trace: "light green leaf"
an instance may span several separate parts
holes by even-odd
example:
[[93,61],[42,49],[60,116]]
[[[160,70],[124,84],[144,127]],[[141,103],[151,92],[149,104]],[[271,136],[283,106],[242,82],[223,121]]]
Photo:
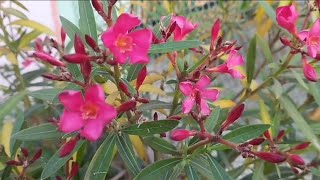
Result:
[[96,152],[91,161],[86,172],[84,179],[96,180],[105,179],[113,158],[113,152],[115,147],[115,143],[116,137],[114,134],[110,134],[104,141]]
[[187,164],[185,168],[185,170],[188,180],[200,180],[200,179],[197,173],[191,165]]
[[209,132],[212,132],[217,124],[218,122],[219,117],[220,113],[220,110],[222,110],[218,107],[216,107],[211,113],[210,115],[205,122],[205,126]]
[[62,90],[52,88],[50,89],[44,89],[33,91],[34,92],[29,92],[29,96],[45,101],[52,102],[55,98],[61,91]]
[[63,135],[58,131],[57,132],[57,127],[54,126],[50,123],[46,123],[38,126],[31,127],[18,132],[17,133],[12,135],[11,139],[16,139],[24,141],[30,141],[48,139],[59,138]]
[[178,179],[178,178],[180,174],[184,168],[186,164],[186,162],[184,161],[182,161],[176,165],[173,169],[173,172],[171,173],[169,178],[167,179],[171,180],[175,180]]
[[0,7],[0,11],[2,11],[6,14],[15,16],[21,19],[28,19],[28,17],[22,12],[15,8],[8,8]]
[[169,131],[175,128],[179,123],[179,121],[169,120],[161,120],[157,121],[145,122],[146,123],[132,125],[121,130],[123,132],[133,135],[146,136],[156,134],[158,134]]
[[247,55],[246,64],[247,83],[247,87],[250,87],[250,85],[252,81],[255,70],[256,53],[256,36],[254,36],[251,40],[249,46]]
[[261,48],[266,60],[270,63],[274,62],[273,59],[272,53],[268,44],[267,41],[266,41],[261,37],[259,35],[255,36],[257,37],[257,42]]
[[262,1],[258,1],[258,2],[263,9],[264,9],[266,13],[272,20],[276,25],[277,23],[276,18],[276,14],[274,9],[273,9],[271,5],[264,0],[260,0]]
[[207,157],[207,161],[208,161],[211,168],[212,176],[213,174],[212,178],[216,180],[231,180],[231,178],[225,170],[212,156],[208,154]]
[[308,85],[310,94],[312,94],[312,96],[313,96],[315,100],[319,107],[320,105],[320,92],[319,90],[320,86],[316,83],[309,82]]
[[130,81],[129,82],[137,78],[138,74],[143,67],[145,65],[139,64],[133,64],[135,65],[131,65],[128,70],[128,74],[126,79],[128,80],[126,81]]
[[54,35],[54,32],[49,28],[37,22],[30,20],[25,19],[23,20],[18,20],[11,23],[9,24],[12,25],[17,25],[25,27],[28,27],[43,33],[50,35]]
[[161,44],[153,44],[150,49],[149,52],[151,54],[164,53],[178,51],[191,48],[195,48],[201,45],[201,42],[197,40],[187,40],[185,41],[173,42],[169,42]]
[[18,49],[21,49],[27,46],[31,43],[31,41],[38,37],[40,37],[38,36],[42,33],[36,30],[33,31],[27,34],[23,35],[19,41]]
[[0,107],[0,122],[4,120],[4,117],[10,113],[11,113],[12,110],[16,108],[19,102],[23,99],[26,94],[26,92],[24,91],[22,91],[12,96],[5,102],[0,105],[1,109]]
[[79,21],[80,29],[82,32],[89,35],[97,42],[97,29],[93,11],[90,1],[88,1],[78,0],[79,8],[79,13],[80,17]]

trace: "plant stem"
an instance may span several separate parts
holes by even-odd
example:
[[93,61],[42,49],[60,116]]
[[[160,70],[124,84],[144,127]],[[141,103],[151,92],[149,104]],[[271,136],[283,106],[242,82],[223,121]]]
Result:
[[179,85],[177,84],[175,88],[175,92],[172,104],[172,108],[171,108],[169,116],[172,116],[178,105],[180,96]]

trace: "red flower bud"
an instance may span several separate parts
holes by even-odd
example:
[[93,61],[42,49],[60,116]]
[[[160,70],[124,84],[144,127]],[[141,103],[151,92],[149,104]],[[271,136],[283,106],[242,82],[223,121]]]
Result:
[[180,141],[184,140],[189,137],[192,136],[196,135],[196,132],[183,129],[177,129],[179,130],[175,130],[170,134],[170,138],[175,141]]
[[72,165],[72,167],[68,177],[67,180],[72,180],[72,178],[78,174],[80,167],[78,163],[77,162],[73,162]]
[[145,98],[138,98],[137,101],[141,103],[145,103],[143,104],[149,103],[149,100]]
[[90,79],[91,72],[92,70],[92,66],[90,62],[91,61],[87,61],[81,64],[80,65],[82,74],[83,74],[84,79],[86,83],[89,83]]
[[131,94],[130,94],[127,86],[124,82],[120,81],[118,87],[119,85],[119,89],[129,97],[131,97]]
[[168,39],[174,31],[175,30],[177,25],[176,21],[172,23],[169,28],[167,33],[166,34],[165,40],[166,39]]
[[94,51],[99,53],[100,52],[100,48],[99,47],[95,41],[92,37],[86,34],[85,37],[86,42]]
[[247,143],[254,146],[262,144],[264,142],[265,138],[261,137],[257,138],[256,138],[249,141]]
[[302,150],[308,148],[310,144],[310,142],[306,142],[299,144],[292,148],[292,150]]
[[140,71],[138,74],[137,80],[136,83],[136,90],[138,91],[140,87],[145,79],[147,74],[147,70],[145,65]]
[[211,38],[210,53],[214,48],[214,44],[218,37],[220,29],[221,29],[221,23],[220,19],[217,19],[212,27],[211,32]]
[[119,0],[108,0],[108,6],[114,6],[114,4]]
[[175,115],[177,116],[172,116],[168,117],[168,119],[173,120],[181,120],[182,119],[181,116]]
[[278,142],[282,140],[285,134],[285,130],[281,130],[281,132],[280,130],[277,136],[276,141]]
[[100,1],[101,0],[91,0],[93,6],[97,12],[102,12],[103,11],[103,7]]
[[67,55],[64,55],[63,58],[70,63],[73,63],[78,64],[83,63],[87,61],[89,61],[92,59],[88,56],[83,54],[71,54]]
[[45,52],[43,51],[43,47],[42,40],[40,38],[37,38],[35,41],[35,50],[38,52]]
[[28,149],[24,148],[20,147],[22,148],[20,148],[22,153],[24,157],[28,157],[29,156],[29,152]]
[[66,33],[63,27],[61,27],[61,32],[60,33],[62,46],[64,47],[66,37]]
[[76,53],[79,54],[86,54],[85,49],[85,47],[80,36],[77,34],[75,34],[74,41],[74,48]]
[[254,152],[253,154],[263,160],[273,163],[280,163],[285,161],[286,159],[287,158],[283,155],[275,153],[267,152]]
[[59,157],[60,156],[61,157],[64,157],[68,155],[72,152],[76,145],[79,139],[78,137],[75,137],[71,139],[63,145],[60,151]]
[[228,117],[221,126],[220,130],[220,134],[225,130],[239,118],[242,114],[244,110],[245,105],[243,104],[242,104],[238,106],[231,110],[231,111],[228,116]]
[[294,166],[303,165],[301,166],[305,165],[305,161],[299,156],[294,154],[290,155],[288,157],[288,162]]
[[54,66],[65,66],[65,64],[61,61],[60,61],[48,54],[44,52],[35,52],[34,51],[33,56],[43,61],[44,62],[46,62]]
[[293,167],[291,168],[292,170],[295,174],[299,174],[299,170],[296,168]]
[[30,164],[34,163],[36,161],[40,158],[42,154],[42,150],[40,148],[35,154],[31,160],[30,159]]
[[51,80],[62,81],[62,78],[61,77],[54,74],[47,73],[43,73],[41,76],[47,79]]
[[269,130],[268,130],[264,132],[264,136],[271,142],[273,142],[273,140],[269,132]]
[[6,162],[7,165],[14,166],[20,166],[24,163],[14,160],[10,160]]
[[63,180],[62,177],[58,176],[56,176],[56,180]]
[[134,100],[130,100],[128,101],[127,101],[120,105],[117,109],[118,113],[129,111],[136,107],[136,101]]
[[283,44],[286,46],[287,46],[291,47],[291,43],[288,39],[280,37],[280,40],[282,43]]

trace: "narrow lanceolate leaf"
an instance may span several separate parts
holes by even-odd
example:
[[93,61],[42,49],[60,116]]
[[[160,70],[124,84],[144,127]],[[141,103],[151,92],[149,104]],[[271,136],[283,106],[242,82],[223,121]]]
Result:
[[252,81],[255,69],[256,50],[256,36],[252,38],[250,42],[247,55],[246,64],[247,81],[247,87],[250,87],[250,85]]
[[123,129],[121,131],[126,133],[129,134],[135,135],[146,136],[156,134],[158,134],[169,131],[175,128],[179,123],[179,121],[171,120],[158,120],[160,121],[145,122],[145,123],[133,125]]
[[[223,139],[228,140],[235,143],[242,143],[249,140],[257,137],[264,133],[264,132],[270,128],[270,125],[262,124],[256,124],[254,125],[249,125],[238,128],[223,136]],[[214,145],[208,148],[211,150],[215,149],[216,150],[220,150],[228,148],[227,146],[221,145],[217,144],[219,145]]]
[[178,178],[180,174],[184,168],[186,164],[186,163],[185,161],[181,161],[180,163],[176,165],[173,169],[173,171],[170,175],[168,179],[171,180],[173,180],[180,179]]
[[202,175],[206,177],[208,179],[212,179],[213,174],[212,174],[210,166],[207,160],[205,155],[198,155],[196,156],[191,158],[190,161],[191,166],[198,172]]
[[209,55],[209,54],[203,57],[203,58],[198,61],[193,65],[189,68],[187,70],[188,73],[191,73],[192,72],[198,68],[202,65],[202,63],[206,61]]
[[219,117],[220,113],[220,110],[222,110],[218,107],[213,110],[208,118],[205,123],[205,126],[209,132],[212,132],[217,124],[218,122]]
[[97,40],[97,31],[96,24],[92,7],[90,1],[86,1],[80,0],[78,1],[79,7],[79,14],[80,16],[79,23],[81,31],[85,33],[85,34],[89,34],[96,42]]
[[53,88],[49,88],[51,89],[43,89],[30,92],[29,91],[29,96],[34,97],[34,98],[46,101],[52,102],[55,98],[61,91],[61,90]]
[[113,157],[113,153],[115,146],[116,137],[114,134],[110,134],[104,141],[96,152],[90,163],[85,175],[84,179],[89,179],[96,180],[105,179],[106,176],[109,168],[111,164]]
[[31,141],[47,139],[60,138],[62,135],[62,133],[58,132],[57,127],[56,127],[49,123],[45,123],[47,124],[42,124],[38,126],[28,128],[18,132],[17,133],[12,135],[12,138],[15,139],[25,141]]
[[273,59],[272,53],[268,44],[267,41],[266,41],[261,37],[258,35],[257,36],[257,42],[262,50],[262,51],[264,55],[266,60],[270,63],[274,62]]
[[[260,109],[260,115],[262,120],[264,124],[268,124],[271,125],[272,123],[271,124],[271,119],[269,113],[267,109],[267,107],[264,102],[265,101],[261,100],[259,101]],[[269,132],[272,137],[272,131],[270,128]]]
[[172,16],[172,14],[166,16],[165,17],[161,22],[161,25],[160,24],[160,23],[155,26],[154,25],[153,31],[154,35],[158,38],[160,39],[162,38],[161,34],[161,30],[162,30],[161,26],[162,25],[165,27],[166,27],[170,24]]
[[25,93],[27,92],[23,91],[21,92],[20,92],[16,94],[15,94],[9,98],[6,102],[1,104],[0,107],[1,107],[0,110],[0,122],[2,122],[5,116],[9,114],[18,104],[24,97],[27,94]]
[[303,117],[299,112],[295,106],[290,99],[286,96],[282,96],[280,99],[281,106],[284,108],[287,113],[292,119],[296,124],[297,126],[307,139],[314,145],[316,149],[320,152],[320,146],[319,141],[317,137],[310,126],[307,123]]
[[211,171],[213,175],[212,178],[216,180],[231,180],[231,178],[225,170],[212,156],[208,154],[207,157],[207,161],[208,161],[211,168]]
[[194,169],[190,164],[187,164],[185,168],[185,172],[187,176],[188,180],[200,180],[200,179],[197,173]]
[[47,163],[44,168],[41,175],[41,179],[45,179],[48,178],[56,173],[60,168],[66,164],[66,163],[77,150],[83,145],[85,141],[83,140],[79,140],[81,141],[78,141],[76,146],[72,152],[68,155],[62,158],[60,158],[59,153],[60,155],[61,148],[55,153]]
[[3,11],[5,15],[6,14],[7,14],[15,16],[21,19],[28,19],[28,17],[22,12],[15,8],[8,8],[0,7],[0,11]]
[[122,159],[127,166],[131,173],[135,176],[140,172],[140,168],[138,164],[137,160],[135,156],[131,142],[127,134],[122,133],[121,136],[119,135],[116,136],[116,143],[118,150],[119,153]]
[[161,44],[153,44],[150,49],[149,52],[150,54],[165,53],[169,52],[178,51],[191,48],[195,48],[201,45],[201,42],[197,40],[188,40],[184,41],[174,42],[169,42]]
[[151,180],[149,179],[156,180],[162,180],[165,174],[183,160],[180,158],[173,158],[171,159],[167,159],[158,161],[148,166],[139,173],[134,179],[135,180]]
[[130,81],[129,82],[137,78],[138,74],[143,67],[145,65],[139,64],[134,64],[136,65],[131,65],[128,70],[128,74],[126,79],[128,80],[126,81]]
[[152,137],[147,137],[143,139],[144,144],[148,145],[150,147],[159,152],[170,154],[177,154],[177,150],[176,147],[167,141],[161,138],[157,137],[150,136]]
[[142,105],[138,107],[138,110],[143,112],[148,110],[161,109],[171,109],[172,105],[172,104],[166,102],[154,100],[151,100],[150,102],[146,104],[142,104]]
[[11,23],[9,24],[12,25],[19,25],[23,27],[28,27],[43,33],[50,35],[54,35],[54,32],[49,28],[37,22],[30,20],[25,19],[23,20],[18,20]]
[[264,10],[268,16],[272,19],[275,24],[277,24],[276,19],[276,13],[274,9],[273,9],[271,5],[264,0],[260,1],[258,1],[260,5]]
[[310,95],[311,93],[312,95],[313,96],[315,100],[319,107],[320,105],[320,89],[319,91],[320,85],[319,87],[318,83],[310,83],[308,84],[309,88]]
[[27,46],[31,43],[31,41],[37,38],[42,33],[39,31],[35,30],[31,32],[22,36],[19,40],[18,50],[19,49],[21,49]]
[[[17,111],[16,116],[13,129],[12,132],[12,134],[14,134],[20,131],[20,130],[25,122],[24,112],[21,112],[23,111],[17,109],[18,113]],[[10,148],[11,156],[15,155],[17,150],[19,147],[21,143],[21,141],[17,141],[16,139],[11,139],[10,142]]]

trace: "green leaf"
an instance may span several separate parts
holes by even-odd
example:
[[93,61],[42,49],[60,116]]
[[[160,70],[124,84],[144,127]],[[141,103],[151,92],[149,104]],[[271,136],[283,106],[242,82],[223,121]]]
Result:
[[178,51],[186,49],[193,48],[197,47],[201,45],[201,42],[197,40],[187,40],[185,41],[173,42],[169,42],[161,44],[153,44],[150,49],[149,52],[150,54],[165,53],[169,52]]
[[[20,131],[25,121],[23,120],[25,120],[24,116],[24,112],[20,111],[22,110],[17,109],[16,117],[14,122],[13,131],[12,129],[12,134],[14,134]],[[11,137],[10,142],[10,148],[11,156],[14,156],[15,155],[17,150],[19,147],[21,142],[20,142],[15,139],[12,139]]]
[[313,95],[311,96],[313,96],[315,100],[319,107],[320,105],[320,92],[319,90],[320,86],[316,83],[309,82],[308,85],[309,89],[309,93]]
[[177,150],[176,147],[167,141],[161,138],[157,137],[150,136],[143,139],[144,144],[148,145],[148,146],[157,151],[160,152],[168,154],[177,154]]
[[18,133],[12,135],[12,139],[16,139],[24,141],[30,141],[48,139],[59,138],[63,135],[58,131],[57,132],[57,127],[54,126],[50,123],[46,123],[38,126],[28,128],[18,132]]
[[218,121],[220,114],[220,110],[222,110],[218,107],[216,107],[211,113],[207,120],[206,119],[205,126],[209,132],[212,132],[217,124],[218,122]]
[[173,172],[171,173],[169,178],[167,179],[171,180],[175,180],[178,179],[178,178],[180,174],[184,168],[186,164],[186,163],[185,161],[181,161],[180,163],[176,165],[173,169]]
[[105,179],[113,158],[113,153],[115,146],[115,141],[116,137],[114,134],[110,134],[104,141],[96,152],[91,161],[86,172],[84,179],[89,179],[94,180]]
[[273,59],[272,53],[268,44],[267,41],[266,41],[261,37],[259,35],[255,36],[257,37],[257,42],[261,48],[266,60],[270,63],[274,62]]
[[309,88],[305,82],[304,81],[301,74],[297,73],[295,70],[291,69],[291,71],[295,78],[301,86],[302,87],[306,90],[307,90],[308,92]]
[[162,180],[165,173],[169,171],[179,163],[183,160],[180,158],[170,158],[172,159],[167,159],[158,161],[148,166],[141,171],[134,179],[135,180],[151,180],[149,179],[156,180]]
[[266,178],[264,176],[264,172],[263,174],[264,168],[264,163],[263,161],[259,161],[255,163],[254,166],[254,170],[255,168],[253,175],[252,180],[265,180]]
[[136,89],[129,83],[131,82],[129,82],[125,79],[121,78],[122,82],[125,83],[128,88],[129,93],[133,96],[136,95]]
[[299,112],[295,106],[290,99],[286,96],[282,96],[280,99],[280,103],[281,105],[296,124],[296,126],[310,142],[314,145],[316,149],[320,152],[320,145],[317,137],[310,126],[309,126],[305,120]]
[[62,90],[52,88],[50,89],[44,89],[38,90],[31,92],[29,92],[29,96],[33,97],[37,99],[44,100],[42,101],[47,101],[51,103],[55,98],[61,91]]
[[19,93],[13,95],[5,102],[0,105],[1,106],[0,111],[0,122],[2,122],[5,116],[9,114],[12,110],[16,108],[19,102],[23,99],[26,94],[26,92],[24,91],[20,92],[17,92]]
[[256,52],[256,36],[254,36],[251,40],[249,46],[247,55],[246,64],[247,84],[249,88],[252,81],[255,69]]
[[27,34],[23,35],[19,41],[18,49],[21,49],[27,46],[31,43],[31,41],[38,37],[40,37],[38,36],[42,33],[36,30],[33,31]]
[[185,168],[185,170],[188,180],[200,180],[200,179],[197,173],[191,165],[187,164]]
[[212,156],[208,154],[207,157],[207,159],[211,168],[212,176],[213,174],[212,178],[216,180],[231,180],[231,178],[225,170]]
[[172,104],[166,102],[154,100],[151,100],[149,103],[140,105],[138,108],[139,111],[143,112],[148,110],[163,109],[171,109],[172,105]]
[[[230,141],[234,143],[242,143],[249,140],[257,137],[264,133],[264,132],[270,128],[270,125],[262,124],[256,124],[254,125],[249,125],[238,128],[223,136],[223,139]],[[228,148],[228,147],[225,146],[220,144],[219,144],[209,147],[209,150],[220,150]]]
[[117,138],[116,144],[118,148],[118,151],[122,159],[127,166],[131,173],[135,176],[140,172],[140,168],[138,164],[137,160],[135,156],[131,142],[127,134],[122,133],[121,136],[119,135],[116,136]]
[[15,8],[8,8],[0,7],[0,11],[2,11],[6,14],[12,15],[17,17],[21,19],[28,19],[28,17],[22,12]]
[[155,121],[147,122],[140,124],[136,124],[125,128],[120,131],[133,135],[146,136],[156,134],[158,134],[169,131],[175,128],[179,123],[179,121],[171,120],[158,120],[160,121]]
[[62,158],[60,158],[59,153],[60,155],[61,148],[55,153],[47,163],[44,168],[41,175],[41,179],[45,179],[48,178],[56,173],[60,168],[66,164],[66,163],[79,148],[83,145],[85,141],[83,140],[81,140],[77,142],[77,144],[73,150],[70,154]]
[[55,33],[49,28],[37,22],[30,20],[24,19],[20,19],[22,20],[13,21],[15,22],[10,23],[10,25],[18,25],[24,27],[28,27],[30,28],[46,34],[49,35],[54,35]]
[[155,36],[160,39],[162,38],[161,31],[161,25],[160,25],[161,23],[164,27],[165,28],[169,26],[171,21],[172,15],[173,14],[171,14],[167,16],[161,21],[162,22],[154,26],[153,31]]
[[264,9],[266,13],[272,20],[276,25],[277,23],[276,18],[276,14],[274,9],[273,9],[271,5],[264,0],[260,0],[262,1],[258,1],[258,2],[263,9]]
[[93,11],[90,1],[88,1],[78,0],[79,8],[79,13],[80,17],[79,21],[80,29],[82,32],[89,35],[97,42],[97,29]]
[[201,66],[203,62],[208,58],[209,54],[205,56],[201,59],[202,60],[197,61],[194,65],[187,69],[187,72],[190,73],[197,69],[199,66],[200,68],[200,64]]
[[145,65],[139,64],[134,64],[136,65],[131,65],[128,70],[128,74],[126,79],[128,80],[126,81],[130,81],[129,82],[137,78],[138,74],[143,67]]
[[210,166],[204,155],[198,155],[194,157],[191,158],[193,159],[190,159],[190,163],[193,168],[202,175],[204,175],[208,179],[212,179],[213,174],[212,173],[210,167]]

